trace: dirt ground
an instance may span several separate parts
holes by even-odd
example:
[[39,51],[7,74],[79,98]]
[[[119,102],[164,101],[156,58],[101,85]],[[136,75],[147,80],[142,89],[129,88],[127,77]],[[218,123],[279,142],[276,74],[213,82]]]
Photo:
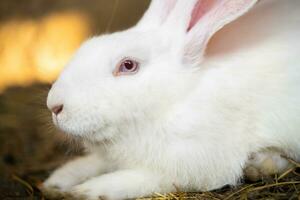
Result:
[[48,176],[49,172],[62,163],[66,159],[70,158],[75,155],[80,153],[80,149],[76,152],[74,148],[68,148],[68,144],[60,136],[52,125],[49,114],[45,108],[45,96],[48,86],[46,85],[35,85],[27,88],[16,87],[8,89],[4,93],[0,95],[0,181],[0,199],[42,199],[42,195],[35,186],[41,183],[44,178]]

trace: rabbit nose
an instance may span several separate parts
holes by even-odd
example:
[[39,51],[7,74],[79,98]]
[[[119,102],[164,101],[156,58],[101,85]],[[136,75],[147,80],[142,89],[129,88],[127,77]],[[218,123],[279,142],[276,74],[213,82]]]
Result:
[[56,115],[60,114],[61,113],[63,109],[63,105],[59,105],[55,106],[52,108],[51,109],[52,112]]

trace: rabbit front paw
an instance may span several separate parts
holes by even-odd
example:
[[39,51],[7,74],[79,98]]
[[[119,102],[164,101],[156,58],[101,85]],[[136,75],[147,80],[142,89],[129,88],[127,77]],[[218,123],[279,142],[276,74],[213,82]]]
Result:
[[150,196],[155,192],[163,192],[162,187],[161,180],[160,176],[148,172],[136,170],[124,170],[122,171],[118,171],[107,174],[102,175],[91,179],[83,183],[73,187],[70,192],[75,198],[73,199],[78,199],[78,197],[89,200],[97,200],[101,199],[110,200],[118,200],[135,198],[139,197]]
[[104,191],[104,189],[99,187],[95,181],[87,181],[87,182],[76,186],[71,189],[70,194],[72,195],[73,199],[79,200],[83,199],[88,200],[114,200],[119,198],[115,198],[110,195],[105,194],[107,193],[111,193],[109,192],[109,188],[105,188],[108,190]]
[[74,177],[62,176],[57,176],[60,174],[54,174],[48,178],[43,184],[43,188],[53,190],[63,191],[62,192],[66,191],[76,184],[76,181],[72,178]]
[[64,200],[68,199],[72,199],[71,196],[72,196],[69,192],[65,191],[62,190],[55,186],[47,186],[43,185],[39,187],[40,190],[47,199],[64,199]]
[[42,192],[44,196],[50,199],[71,199],[73,198],[68,198],[72,196],[68,191],[76,184],[76,181],[70,176],[60,176],[59,177],[60,173],[55,173],[51,176],[39,187]]

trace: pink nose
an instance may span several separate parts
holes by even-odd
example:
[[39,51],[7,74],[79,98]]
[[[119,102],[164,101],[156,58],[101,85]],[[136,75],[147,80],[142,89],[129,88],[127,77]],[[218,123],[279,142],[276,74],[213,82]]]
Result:
[[63,105],[57,105],[59,106],[55,106],[50,110],[56,115],[57,115],[61,113],[63,109]]

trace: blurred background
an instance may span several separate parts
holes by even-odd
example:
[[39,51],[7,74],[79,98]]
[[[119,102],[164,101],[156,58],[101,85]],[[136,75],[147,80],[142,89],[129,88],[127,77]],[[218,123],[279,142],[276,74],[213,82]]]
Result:
[[148,5],[149,0],[45,0],[0,0],[0,90],[3,90],[9,86],[20,85],[28,85],[37,81],[49,83],[55,79],[61,69],[69,59],[72,54],[82,41],[91,36],[97,35],[106,32],[121,30],[131,26],[136,23]]
[[68,61],[74,52],[85,39],[99,34],[121,30],[134,25],[142,15],[151,0],[28,0],[0,0],[0,159],[0,199],[10,199],[43,198],[35,186],[48,176],[49,172],[59,165],[65,160],[79,153],[80,149],[76,151],[60,137],[64,134],[58,134],[52,124],[50,114],[45,107],[46,95],[51,83],[55,80],[61,70]]

